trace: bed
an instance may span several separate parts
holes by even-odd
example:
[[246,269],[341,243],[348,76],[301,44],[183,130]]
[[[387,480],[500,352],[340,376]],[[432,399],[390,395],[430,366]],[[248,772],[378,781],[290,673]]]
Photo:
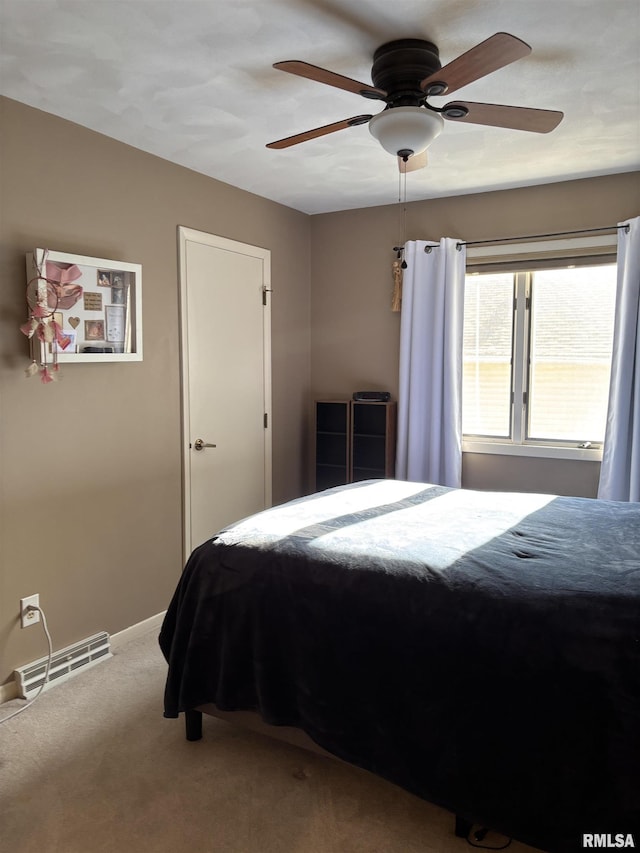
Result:
[[192,552],[165,616],[159,640],[168,665],[164,712],[170,719],[185,714],[190,739],[198,738],[201,710],[228,716],[251,711],[269,726],[295,732],[321,750],[372,772],[458,815],[458,826],[478,823],[553,853],[583,849],[583,833],[636,833],[640,827],[640,504],[533,494],[491,493],[391,480],[373,480],[332,489],[289,502],[231,525]]

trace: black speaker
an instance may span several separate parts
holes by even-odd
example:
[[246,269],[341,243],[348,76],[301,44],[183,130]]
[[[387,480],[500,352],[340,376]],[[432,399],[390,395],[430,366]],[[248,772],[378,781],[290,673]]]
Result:
[[388,402],[391,396],[389,391],[358,391],[353,393],[353,397],[354,401],[379,402]]

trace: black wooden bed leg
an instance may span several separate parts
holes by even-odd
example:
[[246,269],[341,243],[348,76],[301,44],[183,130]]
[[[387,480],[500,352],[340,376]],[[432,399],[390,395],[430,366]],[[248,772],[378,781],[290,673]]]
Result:
[[186,738],[189,741],[196,741],[202,739],[202,712],[194,709],[185,711],[185,716]]
[[455,836],[463,838],[467,838],[472,828],[473,824],[460,816],[456,814],[455,819]]

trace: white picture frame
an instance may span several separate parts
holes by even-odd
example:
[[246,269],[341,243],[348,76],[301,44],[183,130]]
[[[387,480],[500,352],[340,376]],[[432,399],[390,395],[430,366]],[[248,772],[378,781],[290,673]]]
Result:
[[143,360],[142,319],[142,265],[134,263],[79,255],[37,248],[26,255],[26,265],[28,292],[36,293],[41,304],[46,305],[62,328],[62,333],[72,340],[65,350],[57,344],[41,343],[41,362],[49,361],[54,347],[57,361],[61,364],[79,362],[123,362]]

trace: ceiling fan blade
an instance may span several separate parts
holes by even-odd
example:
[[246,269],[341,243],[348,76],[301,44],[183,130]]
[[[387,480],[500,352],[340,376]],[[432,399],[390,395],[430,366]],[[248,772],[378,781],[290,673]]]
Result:
[[427,94],[436,95],[452,92],[531,53],[531,47],[523,41],[512,35],[500,32],[495,34],[466,52],[434,73],[422,80],[420,86]]
[[348,91],[374,99],[385,100],[387,96],[386,92],[371,85],[360,82],[325,69],[302,61],[285,61],[273,64],[274,68]]
[[[478,103],[462,101],[455,101],[444,105],[442,116],[449,120],[542,133],[548,133],[556,128],[564,116],[563,112],[557,111],[513,106]],[[450,115],[448,111],[466,111],[464,115]]]
[[427,151],[420,152],[422,153],[411,155],[406,162],[402,157],[398,157],[398,167],[401,174],[406,174],[406,173],[419,170],[427,166]]
[[372,117],[371,115],[361,115],[336,122],[297,134],[269,143],[266,147],[272,149],[283,149],[303,142],[312,139],[354,126],[367,123]]

